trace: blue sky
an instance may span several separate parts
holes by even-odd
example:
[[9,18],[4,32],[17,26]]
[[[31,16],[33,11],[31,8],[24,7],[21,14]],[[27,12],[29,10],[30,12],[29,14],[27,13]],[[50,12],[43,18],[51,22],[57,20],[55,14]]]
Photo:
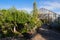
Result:
[[[34,0],[0,0],[0,9],[4,9],[3,8],[7,9],[13,6],[14,6],[18,9],[24,9],[28,11],[31,11],[33,7],[33,4]],[[38,8],[38,9],[41,8],[45,8],[50,10],[56,13],[60,14],[60,0],[36,0]]]

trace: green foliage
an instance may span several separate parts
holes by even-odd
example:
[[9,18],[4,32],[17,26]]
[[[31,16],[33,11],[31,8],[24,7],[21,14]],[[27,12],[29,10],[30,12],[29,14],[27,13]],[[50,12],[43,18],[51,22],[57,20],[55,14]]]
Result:
[[35,27],[35,26],[40,27],[42,23],[37,17],[35,19],[35,16],[33,16],[26,11],[24,10],[18,10],[15,8],[9,8],[11,9],[6,9],[8,10],[4,9],[0,10],[0,26],[2,30],[3,34],[5,34],[5,36],[10,36],[9,33],[11,33],[15,34],[14,29],[14,27],[18,27],[16,29],[19,27],[23,27],[17,24],[23,24],[24,27],[20,30],[19,28],[19,31],[15,30],[20,33],[24,33],[29,31]]
[[4,9],[0,10],[0,27],[3,35],[4,34],[6,36],[10,36],[19,35],[16,33],[20,33],[18,34],[22,33],[26,33],[30,31],[34,28],[36,27],[37,28],[41,26],[42,24],[41,20],[39,20],[38,15],[38,10],[36,6],[36,2],[34,2],[33,5],[33,13],[32,11],[33,14],[32,15],[27,12],[28,11],[22,10],[18,10],[14,7],[7,9],[8,10]]

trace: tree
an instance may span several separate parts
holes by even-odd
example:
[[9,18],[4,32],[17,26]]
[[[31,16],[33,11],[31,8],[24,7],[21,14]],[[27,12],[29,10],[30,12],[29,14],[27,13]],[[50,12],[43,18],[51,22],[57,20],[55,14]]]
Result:
[[[32,15],[27,12],[28,11],[22,10],[18,10],[14,7],[8,9],[4,9],[0,10],[1,14],[0,17],[1,21],[0,19],[0,25],[2,28],[2,32],[3,30],[4,34],[8,33],[9,35],[8,31],[15,33],[16,32],[23,33],[27,32],[26,33],[30,31],[32,30],[30,29],[34,29],[35,31],[36,28],[41,26],[42,22],[39,20],[38,15],[38,10],[36,4],[36,2],[34,2],[33,5],[33,14]],[[19,30],[18,31],[18,29],[19,29]]]
[[38,7],[37,9],[36,0],[33,4],[33,13],[30,23],[31,21],[33,31],[37,31],[34,29],[36,29],[42,25],[42,21],[40,19],[39,21],[38,14]]
[[36,1],[33,3],[33,15],[35,18],[38,17],[38,11]]

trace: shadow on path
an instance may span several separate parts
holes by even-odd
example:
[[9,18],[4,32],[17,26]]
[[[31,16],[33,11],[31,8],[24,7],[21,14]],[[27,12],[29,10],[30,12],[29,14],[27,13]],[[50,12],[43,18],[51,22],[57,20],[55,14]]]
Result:
[[[41,35],[45,40],[60,40],[60,33],[55,32],[55,31],[47,29],[43,27],[42,28],[38,28],[37,30],[37,34]],[[38,40],[38,39],[37,38],[37,40]]]

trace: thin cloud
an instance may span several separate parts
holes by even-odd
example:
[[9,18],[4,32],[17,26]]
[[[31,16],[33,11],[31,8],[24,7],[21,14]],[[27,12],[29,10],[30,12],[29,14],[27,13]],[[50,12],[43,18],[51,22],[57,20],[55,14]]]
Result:
[[60,3],[58,2],[45,2],[44,4],[51,6],[55,8],[60,8]]
[[20,8],[17,10],[25,10],[29,12],[32,11],[32,8]]
[[[41,4],[40,8],[45,8],[51,10],[53,10],[60,9],[60,3],[58,2],[52,2],[47,1],[43,2],[40,2],[40,6]],[[57,11],[57,13],[60,13],[60,12]]]

